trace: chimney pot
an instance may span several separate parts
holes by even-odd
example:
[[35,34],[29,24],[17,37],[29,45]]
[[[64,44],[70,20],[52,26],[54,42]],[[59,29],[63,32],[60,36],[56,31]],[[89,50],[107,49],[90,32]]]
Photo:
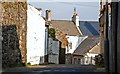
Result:
[[47,21],[51,21],[51,10],[46,10],[46,17]]

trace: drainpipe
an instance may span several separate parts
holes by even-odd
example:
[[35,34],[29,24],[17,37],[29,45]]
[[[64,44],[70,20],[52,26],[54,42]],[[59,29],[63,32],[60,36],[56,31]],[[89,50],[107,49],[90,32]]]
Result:
[[105,62],[104,66],[105,64],[105,69],[108,74],[109,70],[109,46],[108,33],[109,22],[108,19],[109,21],[108,16],[108,0],[106,0],[106,21],[105,30],[105,34],[104,47],[104,54]]
[[45,63],[48,64],[49,60],[48,62],[49,59],[48,50],[49,46],[48,48],[49,44],[49,42],[48,31],[51,19],[51,10],[46,10],[46,17],[45,28],[46,26],[45,33]]
[[49,24],[47,20],[45,23],[46,30],[45,28],[45,52],[44,63],[47,64],[48,64],[48,43],[49,39],[48,36],[48,32]]

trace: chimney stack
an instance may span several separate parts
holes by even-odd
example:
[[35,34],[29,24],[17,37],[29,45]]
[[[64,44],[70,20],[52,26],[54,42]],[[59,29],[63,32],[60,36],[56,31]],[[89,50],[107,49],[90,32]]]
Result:
[[74,13],[72,19],[72,20],[76,25],[78,28],[79,24],[79,17],[76,11],[76,8],[74,8]]
[[51,21],[51,10],[46,10],[46,17],[47,21]]

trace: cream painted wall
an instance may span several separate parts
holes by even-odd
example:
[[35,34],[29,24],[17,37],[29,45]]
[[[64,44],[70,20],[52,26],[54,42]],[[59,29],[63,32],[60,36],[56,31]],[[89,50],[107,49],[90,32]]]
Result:
[[100,54],[100,43],[98,43],[98,44],[94,46],[91,50],[89,50],[90,53],[95,54]]
[[[44,49],[45,45],[45,21],[41,16],[41,11],[38,11],[37,9],[30,5],[28,5],[27,16],[27,63],[29,63],[30,61],[31,65],[42,63],[44,63],[44,57],[43,59],[44,53],[44,51],[45,47]],[[41,56],[41,61],[40,59]]]

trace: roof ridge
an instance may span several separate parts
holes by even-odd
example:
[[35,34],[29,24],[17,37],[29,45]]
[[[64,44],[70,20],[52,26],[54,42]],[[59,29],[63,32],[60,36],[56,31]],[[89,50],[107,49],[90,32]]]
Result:
[[[95,36],[90,36],[88,37],[78,45],[78,46],[74,52],[75,54],[77,51],[81,51],[82,54],[84,52],[85,53],[89,50],[96,45],[98,45],[96,44],[100,41],[98,40],[97,40]],[[86,42],[88,44],[89,43],[93,45],[90,45],[86,46]],[[83,47],[85,47],[87,47],[83,49],[85,50],[82,50]],[[92,37],[94,38],[91,38]],[[98,37],[97,36],[97,38],[98,38]],[[81,47],[82,47],[82,48],[81,48]]]

